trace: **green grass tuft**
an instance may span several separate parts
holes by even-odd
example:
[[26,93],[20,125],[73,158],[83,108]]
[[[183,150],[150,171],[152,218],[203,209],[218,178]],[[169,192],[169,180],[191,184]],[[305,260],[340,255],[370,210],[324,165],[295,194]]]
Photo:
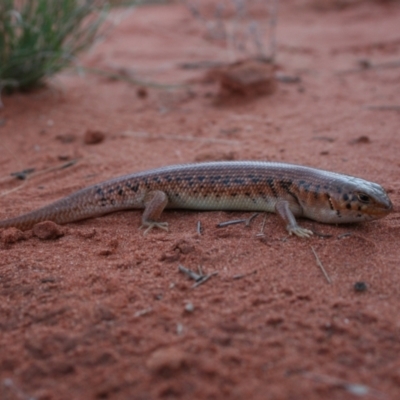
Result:
[[0,0],[0,91],[25,90],[41,84],[45,78],[51,76],[69,65],[75,60],[78,53],[88,48],[96,38],[100,27],[105,18],[107,10],[107,2],[100,0]]

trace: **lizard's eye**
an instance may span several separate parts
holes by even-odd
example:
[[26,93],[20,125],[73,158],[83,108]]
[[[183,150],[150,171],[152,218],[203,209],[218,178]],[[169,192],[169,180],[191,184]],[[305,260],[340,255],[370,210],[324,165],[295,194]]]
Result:
[[358,200],[363,203],[369,203],[370,201],[370,197],[367,195],[363,193],[358,193],[357,196]]

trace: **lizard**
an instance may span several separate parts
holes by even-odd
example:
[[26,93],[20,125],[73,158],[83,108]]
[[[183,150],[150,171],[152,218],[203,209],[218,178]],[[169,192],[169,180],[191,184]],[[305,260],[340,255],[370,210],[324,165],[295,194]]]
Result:
[[296,217],[304,217],[318,222],[335,224],[368,221],[384,217],[393,211],[393,205],[386,192],[379,184],[351,176],[304,166],[274,162],[250,161],[221,161],[174,165],[131,174],[111,179],[85,188],[41,208],[16,217],[0,221],[0,228],[14,227],[24,230],[30,229],[37,223],[49,220],[59,224],[64,224],[121,210],[134,209],[144,209],[142,216],[142,226],[146,227],[146,233],[153,228],[168,229],[168,223],[159,221],[164,208],[202,210],[234,210],[275,212],[285,224],[288,233],[303,237],[310,237],[313,232],[298,225]]

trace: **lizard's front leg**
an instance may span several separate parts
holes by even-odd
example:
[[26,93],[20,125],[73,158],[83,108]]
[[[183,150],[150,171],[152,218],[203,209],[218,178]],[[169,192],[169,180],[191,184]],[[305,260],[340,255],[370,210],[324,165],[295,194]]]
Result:
[[146,227],[146,231],[145,229],[144,234],[145,236],[151,229],[156,228],[162,229],[168,231],[168,222],[159,222],[158,220],[162,213],[168,202],[168,198],[165,192],[159,190],[155,190],[146,194],[144,201],[144,206],[145,208],[142,217],[142,224],[141,228]]

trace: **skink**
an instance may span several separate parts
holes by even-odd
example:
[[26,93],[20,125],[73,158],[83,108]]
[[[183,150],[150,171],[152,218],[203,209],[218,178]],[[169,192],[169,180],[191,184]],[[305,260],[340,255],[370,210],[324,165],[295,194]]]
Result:
[[354,177],[308,167],[283,163],[248,161],[234,161],[232,162],[217,162],[177,165],[160,168],[119,177],[85,188],[44,207],[13,218],[0,221],[0,228],[14,227],[24,230],[32,228],[36,223],[49,220],[59,224],[63,224],[101,215],[120,210],[144,208],[142,223],[149,230],[155,227],[167,230],[167,223],[158,221],[165,208],[201,210],[235,210],[276,212],[284,223],[289,234],[294,234],[300,237],[309,237],[313,232],[299,226],[295,217],[304,217],[323,223],[349,223],[373,220],[388,215],[393,209],[392,203],[384,189],[378,184]]

